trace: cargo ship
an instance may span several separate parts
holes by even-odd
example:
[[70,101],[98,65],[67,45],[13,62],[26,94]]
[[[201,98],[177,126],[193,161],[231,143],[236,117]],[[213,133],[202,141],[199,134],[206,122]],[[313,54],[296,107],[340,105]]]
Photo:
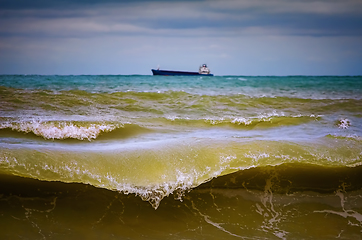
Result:
[[191,76],[196,75],[209,76],[213,76],[213,74],[211,74],[206,64],[204,64],[199,67],[199,71],[197,72],[180,71],[166,70],[155,69],[151,69],[154,76],[155,75],[174,76]]

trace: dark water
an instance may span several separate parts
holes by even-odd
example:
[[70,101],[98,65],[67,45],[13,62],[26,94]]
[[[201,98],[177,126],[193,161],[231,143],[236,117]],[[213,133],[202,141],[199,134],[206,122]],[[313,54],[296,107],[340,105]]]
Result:
[[362,77],[306,76],[274,77],[223,76],[209,77],[105,76],[22,76],[2,75],[0,80],[0,203],[1,239],[254,239],[362,239]]

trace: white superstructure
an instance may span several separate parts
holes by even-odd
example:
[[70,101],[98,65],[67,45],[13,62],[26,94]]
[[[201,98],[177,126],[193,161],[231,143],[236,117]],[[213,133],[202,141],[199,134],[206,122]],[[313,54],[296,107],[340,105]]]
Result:
[[203,64],[203,65],[199,67],[199,74],[210,74],[210,70],[208,68],[206,64]]

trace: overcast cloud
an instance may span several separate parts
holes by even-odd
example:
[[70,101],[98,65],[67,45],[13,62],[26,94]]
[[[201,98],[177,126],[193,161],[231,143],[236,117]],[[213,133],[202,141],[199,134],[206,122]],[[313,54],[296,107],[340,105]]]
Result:
[[201,63],[208,63],[213,73],[217,75],[362,75],[362,0],[331,0],[327,1],[295,0],[238,0],[170,1],[159,1],[143,0],[139,1],[53,0],[0,0],[0,74],[151,74],[150,69],[159,66],[163,69],[196,70]]

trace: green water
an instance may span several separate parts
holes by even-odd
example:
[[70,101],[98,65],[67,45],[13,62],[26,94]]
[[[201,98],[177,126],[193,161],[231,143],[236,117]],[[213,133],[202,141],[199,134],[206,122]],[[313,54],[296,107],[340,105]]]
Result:
[[306,76],[274,77],[223,76],[211,77],[103,76],[40,76],[2,75],[0,79],[0,239],[270,239],[362,239],[362,77]]

